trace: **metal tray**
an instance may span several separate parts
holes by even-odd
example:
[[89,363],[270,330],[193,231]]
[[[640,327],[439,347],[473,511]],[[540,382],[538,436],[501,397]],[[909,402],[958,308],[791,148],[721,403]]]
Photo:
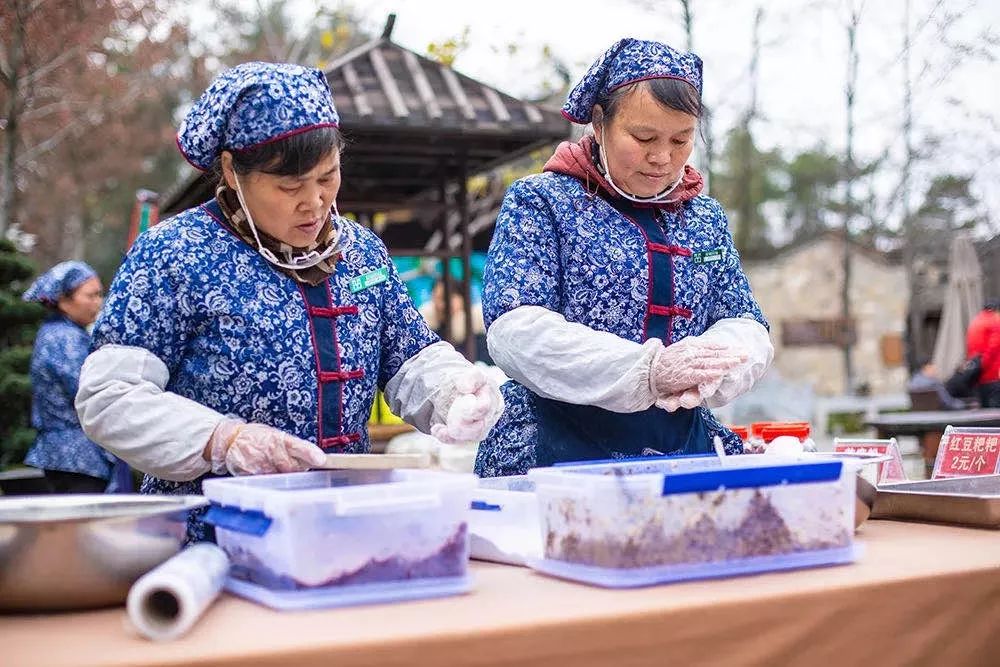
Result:
[[1000,529],[1000,475],[983,476],[920,481],[880,486],[877,491],[871,518],[878,519],[925,521],[965,525],[985,528]]

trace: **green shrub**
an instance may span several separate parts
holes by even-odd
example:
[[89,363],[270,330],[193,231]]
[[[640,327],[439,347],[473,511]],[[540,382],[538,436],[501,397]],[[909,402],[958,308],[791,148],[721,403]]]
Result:
[[23,302],[20,297],[35,272],[29,260],[8,240],[0,238],[0,468],[21,463],[35,436],[35,432],[30,427],[31,382],[28,374],[33,342],[39,324],[46,315],[45,309],[37,304]]

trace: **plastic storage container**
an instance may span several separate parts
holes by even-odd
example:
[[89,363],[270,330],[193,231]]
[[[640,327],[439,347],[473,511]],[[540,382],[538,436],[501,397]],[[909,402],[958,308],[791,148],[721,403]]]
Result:
[[525,476],[513,476],[481,479],[478,488],[474,491],[469,523],[471,539],[471,554],[473,558],[515,565],[526,565],[528,561],[542,557],[542,537],[534,481]]
[[530,470],[528,475],[536,484],[544,546],[544,558],[529,563],[536,569],[552,575],[610,587],[638,586],[672,581],[850,562],[854,560],[855,469],[837,460],[780,460],[776,457],[734,456],[721,461],[716,456],[680,460],[660,459]]
[[420,470],[335,470],[206,480],[203,494],[213,503],[205,519],[216,526],[217,541],[232,561],[229,590],[272,606],[285,609],[333,606],[453,594],[468,590],[468,513],[476,477]]

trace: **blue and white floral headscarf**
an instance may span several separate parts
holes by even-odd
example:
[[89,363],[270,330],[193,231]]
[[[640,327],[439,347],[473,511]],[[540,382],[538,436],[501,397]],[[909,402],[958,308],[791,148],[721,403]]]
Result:
[[184,156],[194,167],[208,171],[223,150],[242,150],[321,127],[338,127],[339,119],[328,83],[322,71],[300,65],[251,62],[236,66],[220,74],[205,91],[187,114],[178,131],[177,144]]
[[678,51],[663,43],[626,38],[617,42],[595,62],[577,85],[572,89],[562,110],[563,115],[573,123],[584,124],[591,122],[593,107],[600,99],[616,89],[629,84],[648,79],[669,78],[685,81],[695,87],[700,95],[702,90],[702,61],[696,54]]
[[87,280],[97,275],[93,268],[81,261],[68,261],[58,264],[37,278],[22,296],[23,301],[37,302],[55,307],[61,297],[69,294]]

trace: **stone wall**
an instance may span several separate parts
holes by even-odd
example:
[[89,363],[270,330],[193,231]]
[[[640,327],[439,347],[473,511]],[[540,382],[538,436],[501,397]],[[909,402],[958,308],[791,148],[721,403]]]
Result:
[[[833,235],[827,235],[791,249],[770,260],[744,263],[745,268],[757,299],[771,324],[771,332],[776,351],[775,366],[786,380],[810,383],[817,395],[835,395],[845,393],[843,354],[841,349],[832,345],[782,348],[781,329],[783,320],[839,318],[841,309],[842,267],[842,242]],[[888,367],[883,359],[882,346],[884,337],[903,337],[908,292],[905,268],[883,260],[875,251],[857,247],[852,256],[852,315],[856,322],[858,335],[853,355],[856,382],[867,383],[874,394],[904,392],[907,378],[905,365]]]

